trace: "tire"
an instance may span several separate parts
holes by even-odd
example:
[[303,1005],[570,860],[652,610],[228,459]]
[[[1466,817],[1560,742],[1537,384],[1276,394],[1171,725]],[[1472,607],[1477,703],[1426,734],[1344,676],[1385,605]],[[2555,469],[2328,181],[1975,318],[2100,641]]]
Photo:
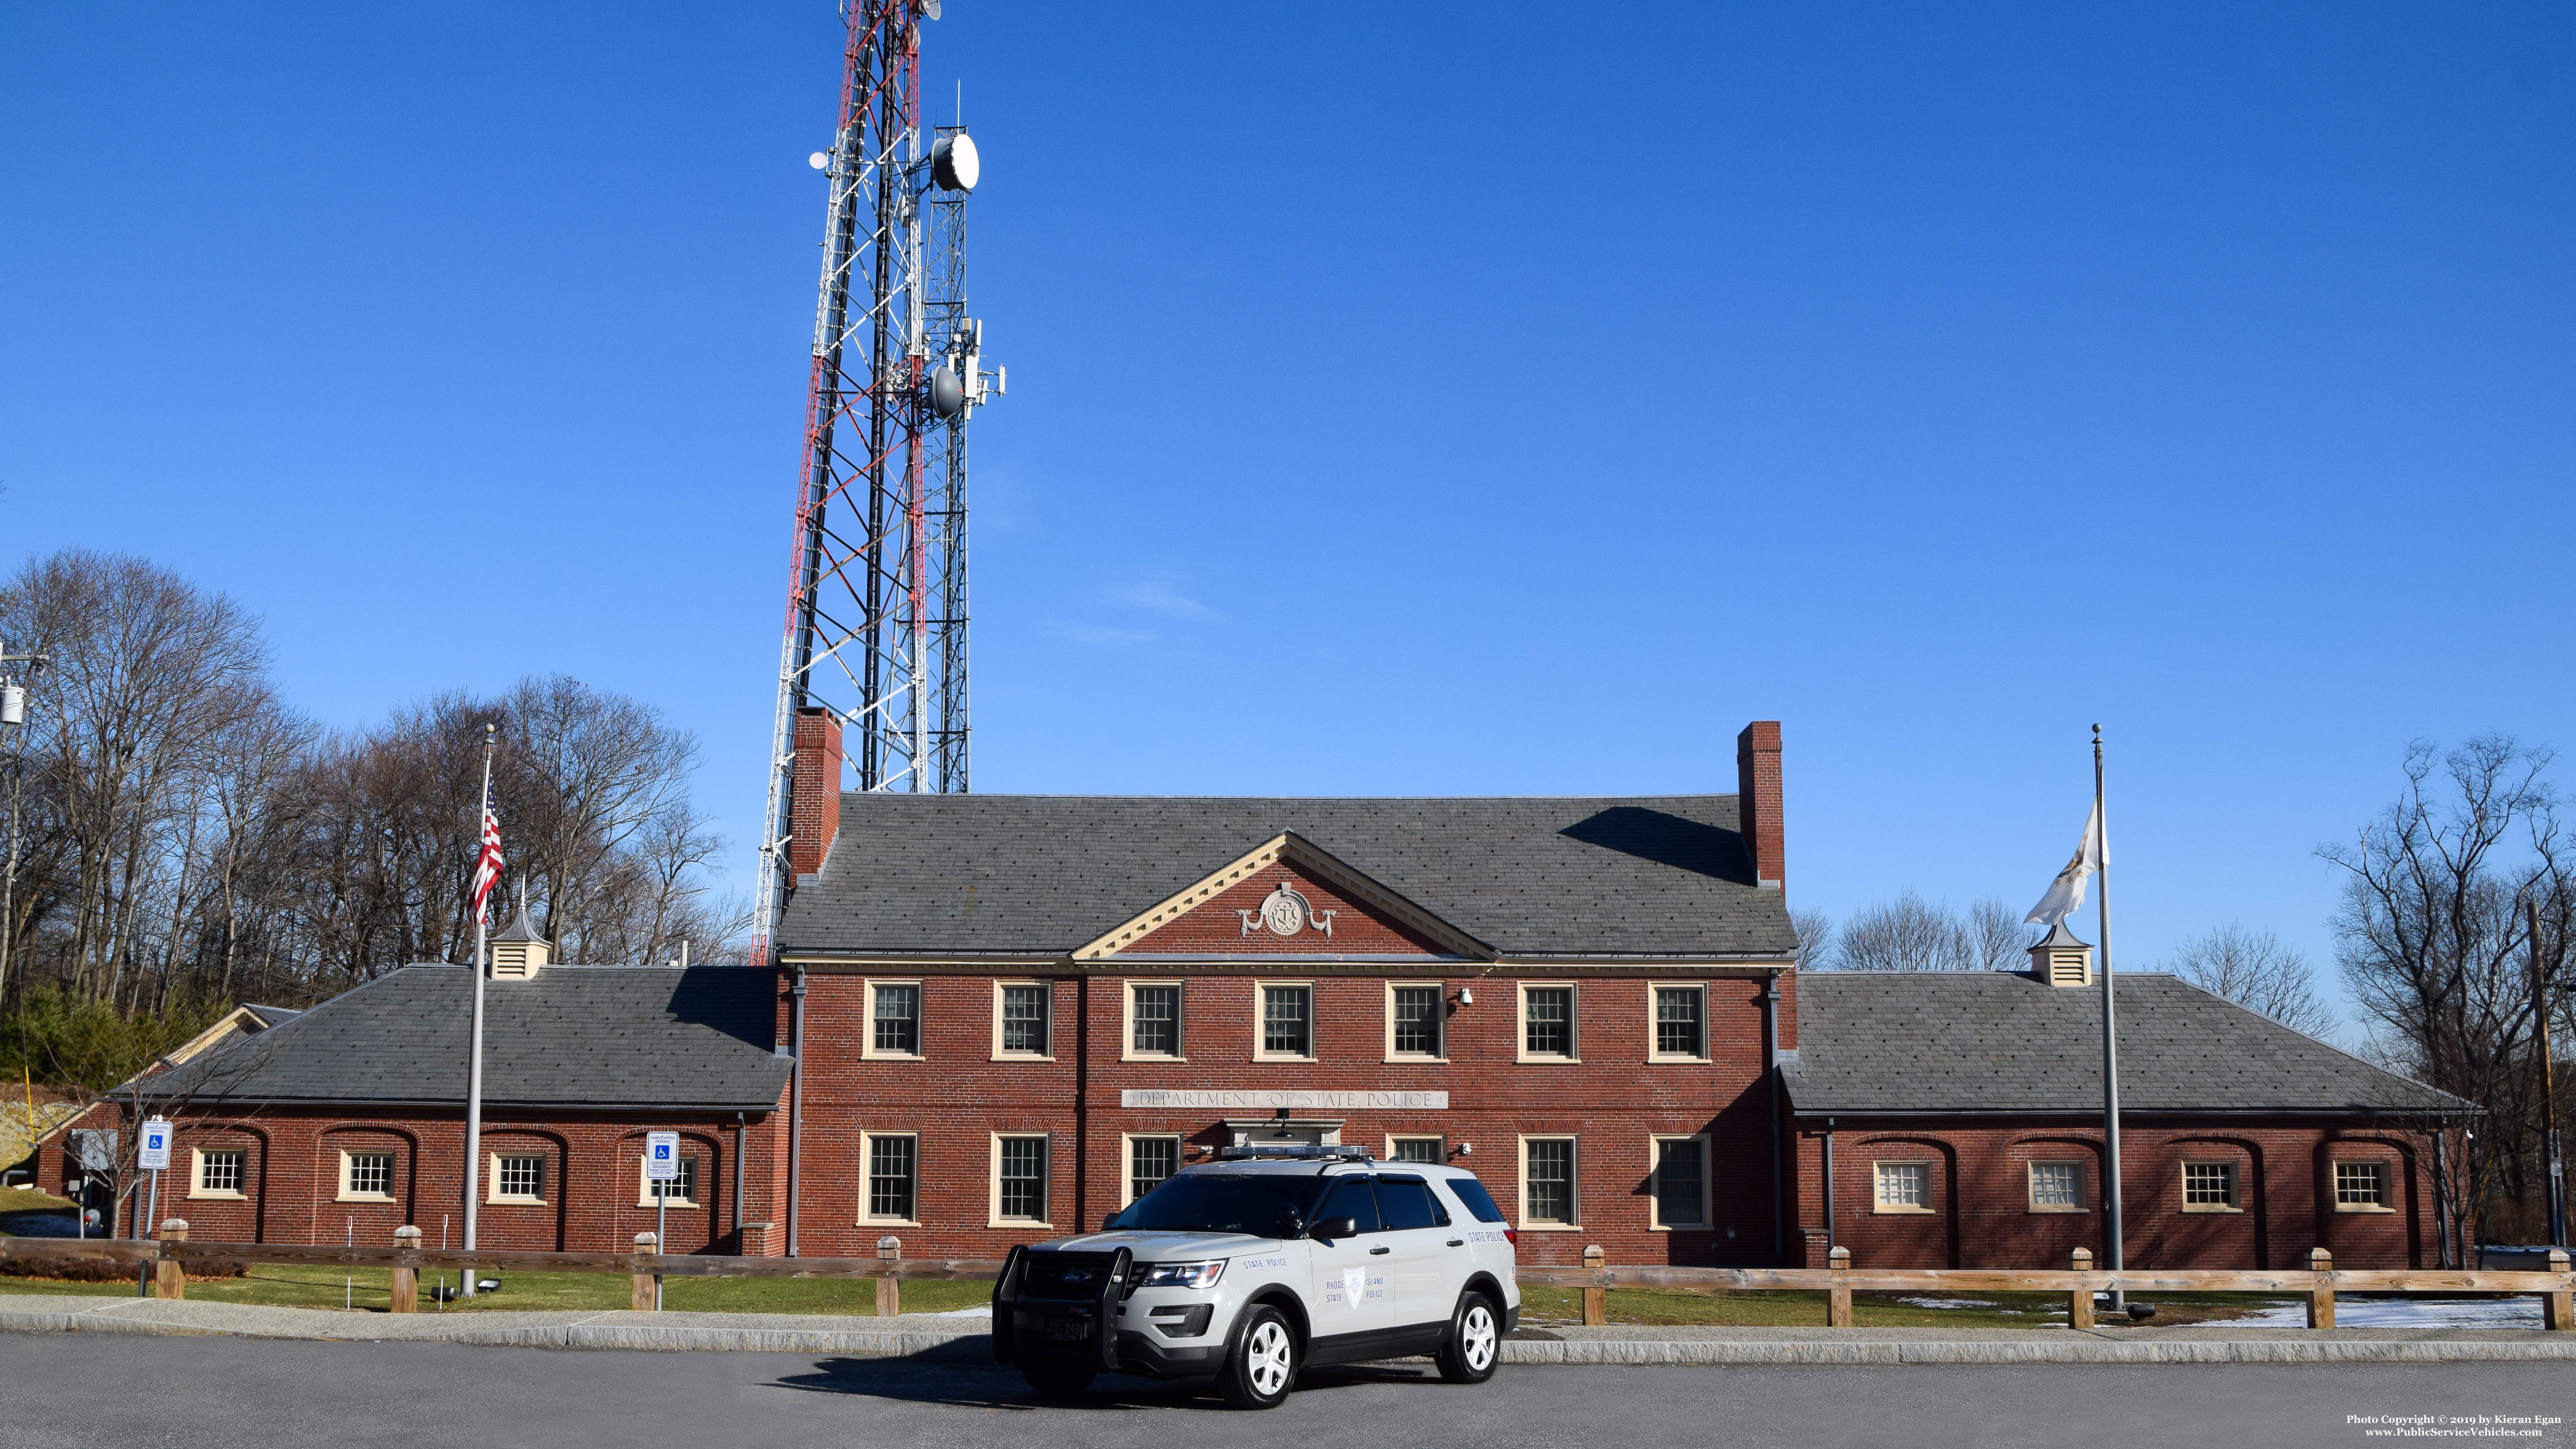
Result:
[[1238,1409],[1271,1409],[1281,1404],[1294,1386],[1302,1354],[1293,1326],[1277,1308],[1256,1304],[1246,1309],[1233,1347],[1218,1378],[1226,1403]]
[[1070,1397],[1082,1394],[1095,1379],[1097,1371],[1089,1368],[1055,1365],[1037,1366],[1023,1366],[1023,1375],[1034,1390],[1041,1395],[1051,1397]]
[[1449,1383],[1474,1384],[1489,1381],[1498,1367],[1501,1332],[1498,1311],[1483,1293],[1471,1292],[1463,1294],[1453,1315],[1452,1324],[1434,1360],[1443,1379]]

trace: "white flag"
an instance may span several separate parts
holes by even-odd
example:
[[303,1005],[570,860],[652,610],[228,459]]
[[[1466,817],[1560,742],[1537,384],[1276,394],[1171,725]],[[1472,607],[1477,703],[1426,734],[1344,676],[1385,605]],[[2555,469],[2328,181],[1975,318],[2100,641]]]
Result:
[[2056,878],[2042,899],[2024,919],[2028,922],[2053,927],[2081,908],[2085,898],[2088,878],[2101,868],[2103,857],[2100,824],[2100,804],[2098,797],[2089,815],[2082,840],[2073,857]]

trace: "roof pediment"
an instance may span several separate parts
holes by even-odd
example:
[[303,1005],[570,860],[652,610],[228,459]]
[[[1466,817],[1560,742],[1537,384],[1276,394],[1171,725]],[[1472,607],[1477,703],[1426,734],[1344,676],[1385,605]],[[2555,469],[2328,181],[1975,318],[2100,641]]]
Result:
[[1493,948],[1292,831],[1271,838],[1073,951],[1075,962],[1139,956],[1234,958],[1494,959]]

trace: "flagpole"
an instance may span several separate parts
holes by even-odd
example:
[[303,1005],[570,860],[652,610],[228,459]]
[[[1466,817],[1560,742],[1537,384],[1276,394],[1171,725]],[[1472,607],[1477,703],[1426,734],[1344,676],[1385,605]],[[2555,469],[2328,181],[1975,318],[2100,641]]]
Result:
[[[476,914],[476,939],[471,992],[471,1016],[463,1170],[463,1248],[468,1254],[476,1250],[482,1092],[485,961],[488,913],[478,900]],[[491,775],[496,727],[487,721],[486,759],[484,767],[480,807],[475,824],[478,872],[490,807]],[[469,1265],[462,1275],[461,1294],[467,1297],[475,1296],[479,1270]]]
[[[2106,1151],[2103,1199],[2108,1272],[2124,1272],[2121,1145],[2110,927],[2108,923],[2108,888],[2107,814],[2101,727],[2095,723],[2093,741],[2096,792],[2097,928],[2100,944],[2103,1023],[2104,1114]],[[2110,1294],[2111,1312],[2126,1314],[2125,1291],[2115,1287]]]

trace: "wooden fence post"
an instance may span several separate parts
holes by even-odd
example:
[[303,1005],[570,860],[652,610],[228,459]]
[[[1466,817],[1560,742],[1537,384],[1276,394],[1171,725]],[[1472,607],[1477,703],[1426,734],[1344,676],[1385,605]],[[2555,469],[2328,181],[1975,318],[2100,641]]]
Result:
[[2566,1250],[2552,1249],[2548,1259],[2548,1271],[2561,1276],[2560,1284],[2543,1296],[2544,1324],[2547,1329],[2561,1331],[2576,1330],[2576,1292],[2572,1292],[2565,1275],[2570,1272],[2570,1258]]
[[1828,1328],[1851,1328],[1853,1324],[1853,1307],[1850,1289],[1843,1276],[1849,1268],[1851,1254],[1847,1246],[1837,1246],[1829,1251],[1828,1263],[1832,1278],[1828,1291]]
[[[2094,1327],[2094,1289],[2088,1276],[2081,1278],[2069,1291],[2067,1309],[2070,1329],[2089,1330]],[[2072,1249],[2070,1256],[2070,1270],[2079,1275],[2089,1275],[2093,1266],[2090,1250],[2080,1246]]]
[[634,1241],[636,1257],[634,1265],[630,1306],[633,1311],[656,1311],[658,1307],[659,1274],[648,1271],[644,1255],[659,1256],[659,1238],[654,1232],[636,1234]]
[[[390,1312],[400,1314],[415,1313],[417,1309],[418,1262],[398,1260],[391,1270],[390,1293]],[[418,1253],[422,1236],[421,1228],[405,1225],[396,1229],[394,1236],[397,1251],[408,1254]]]
[[2314,1329],[2331,1329],[2335,1327],[2335,1305],[2331,1274],[2333,1270],[2332,1255],[2328,1249],[2316,1246],[2310,1253],[2310,1268],[2316,1276],[2310,1290],[2307,1312],[2307,1327]]
[[[901,1311],[899,1280],[893,1277],[889,1269],[889,1275],[876,1279],[876,1310],[879,1317],[897,1317]],[[878,1257],[882,1260],[899,1259],[901,1246],[899,1238],[889,1235],[880,1238],[877,1243]]]
[[[1581,1289],[1581,1321],[1586,1326],[1602,1326],[1607,1324],[1606,1288],[1595,1284],[1589,1284]],[[1582,1255],[1583,1266],[1588,1270],[1598,1271],[1606,1265],[1606,1255],[1602,1246],[1596,1243],[1587,1246]]]
[[185,1297],[185,1271],[183,1262],[169,1253],[169,1245],[184,1243],[188,1240],[189,1225],[184,1219],[170,1218],[161,1225],[162,1257],[155,1263],[154,1296],[161,1299],[179,1300]]

